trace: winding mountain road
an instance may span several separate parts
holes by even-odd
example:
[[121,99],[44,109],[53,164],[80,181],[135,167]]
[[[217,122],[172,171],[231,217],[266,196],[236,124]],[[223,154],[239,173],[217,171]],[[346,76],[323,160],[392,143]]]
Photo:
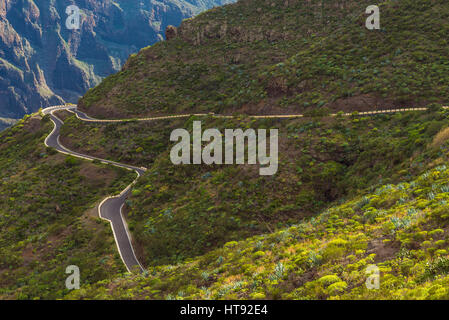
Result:
[[126,222],[122,214],[122,209],[126,199],[130,192],[131,188],[137,180],[147,169],[141,168],[112,161],[98,158],[72,151],[63,146],[59,141],[60,131],[63,121],[53,114],[57,110],[68,110],[74,107],[58,106],[44,109],[42,112],[49,115],[51,120],[54,124],[54,129],[45,140],[45,145],[54,148],[59,152],[65,154],[88,160],[97,160],[103,163],[135,171],[137,174],[137,179],[117,196],[109,197],[103,200],[98,207],[98,211],[100,218],[104,219],[110,222],[118,250],[123,262],[129,272],[139,271],[143,273],[144,269],[136,257],[133,247],[130,234],[129,234]]
[[[63,121],[53,114],[55,111],[66,110],[75,114],[79,120],[88,122],[101,123],[162,120],[195,116],[211,116],[217,118],[232,118],[235,116],[229,115],[220,115],[212,113],[204,114],[190,114],[166,116],[142,118],[138,119],[114,119],[108,120],[92,118],[80,111],[73,105],[69,106],[64,105],[45,108],[42,112],[49,115],[51,120],[54,124],[54,128],[45,141],[46,146],[54,148],[59,152],[65,154],[88,160],[97,160],[103,163],[112,165],[137,172],[137,177],[120,195],[108,197],[102,201],[98,207],[99,217],[110,222],[119,253],[126,267],[129,272],[144,271],[135,254],[126,222],[122,214],[122,209],[132,187],[140,176],[147,170],[141,166],[141,168],[108,160],[102,159],[72,151],[63,146],[59,141],[60,131]],[[428,108],[404,108],[400,109],[390,109],[360,112],[356,113],[359,116],[412,111],[424,111]],[[305,117],[301,114],[293,114],[289,115],[253,115],[248,117],[257,119],[280,118],[294,118]],[[338,114],[336,113],[329,116],[352,116],[354,113],[346,113]],[[448,109],[449,107],[445,105],[444,109]]]

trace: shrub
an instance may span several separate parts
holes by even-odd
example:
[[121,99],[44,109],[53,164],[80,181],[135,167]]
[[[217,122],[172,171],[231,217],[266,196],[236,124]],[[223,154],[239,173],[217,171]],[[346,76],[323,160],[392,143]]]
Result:
[[261,300],[266,298],[266,297],[264,293],[255,293],[251,294],[250,298],[256,300]]
[[422,276],[422,280],[424,281],[432,278],[438,275],[448,274],[449,272],[449,259],[445,257],[440,257],[435,260],[430,262],[427,262],[425,266],[425,270]]
[[326,275],[317,280],[323,285],[327,287],[328,286],[334,283],[341,282],[341,280],[337,275],[333,274],[329,275]]
[[342,292],[347,289],[348,285],[347,283],[343,281],[339,281],[330,285],[327,289],[327,290],[330,295],[334,295]]
[[235,241],[229,241],[231,242],[227,242],[224,246],[226,248],[232,248],[236,246],[237,246],[238,243]]
[[81,160],[73,156],[70,155],[66,157],[65,161],[66,165],[67,165],[71,167],[79,165],[81,162]]
[[50,155],[53,155],[57,153],[56,149],[50,147],[46,147],[46,153]]

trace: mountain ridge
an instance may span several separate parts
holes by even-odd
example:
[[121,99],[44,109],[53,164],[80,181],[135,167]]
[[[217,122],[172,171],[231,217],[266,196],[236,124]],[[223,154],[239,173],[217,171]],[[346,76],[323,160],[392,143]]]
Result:
[[[318,0],[308,1],[273,1],[251,0],[216,8],[183,22],[179,28],[170,30],[170,39],[145,49],[130,58],[121,71],[107,78],[98,86],[86,93],[79,103],[79,108],[98,117],[106,116],[133,117],[189,112],[244,113],[302,113],[316,109],[336,111],[366,110],[378,105],[395,108],[405,105],[412,107],[422,107],[430,103],[446,103],[449,99],[444,79],[448,68],[447,62],[448,52],[444,36],[449,15],[444,2],[439,1],[411,3],[407,0],[397,2],[385,1],[379,4],[381,12],[381,30],[369,30],[364,26],[368,16],[365,11],[370,1],[323,2]],[[411,29],[416,33],[414,37],[410,36]]]

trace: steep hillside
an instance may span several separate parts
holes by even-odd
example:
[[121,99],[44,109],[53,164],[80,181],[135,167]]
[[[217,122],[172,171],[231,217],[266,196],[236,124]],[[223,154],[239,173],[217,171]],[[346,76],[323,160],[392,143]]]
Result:
[[[255,120],[244,117],[233,119],[196,118],[150,122],[137,122],[110,124],[93,124],[82,122],[73,116],[65,118],[61,141],[65,145],[78,152],[149,168],[147,174],[139,180],[127,204],[128,222],[136,242],[141,260],[146,266],[179,262],[223,245],[227,241],[242,239],[251,235],[269,232],[315,215],[331,204],[362,193],[381,184],[406,181],[423,170],[441,155],[431,143],[435,135],[448,124],[445,114],[439,115],[432,113],[414,112],[395,115],[381,115],[366,117],[307,118],[294,120],[278,119]],[[279,149],[280,165],[275,177],[258,176],[258,166],[241,165],[189,166],[174,166],[170,160],[170,133],[178,127],[192,131],[192,123],[194,119],[203,121],[203,129],[210,128],[277,128],[280,132]]]
[[246,0],[205,12],[194,19],[185,20],[177,30],[170,30],[170,40],[145,49],[128,61],[122,71],[106,79],[102,84],[88,92],[80,102],[80,107],[93,115],[124,117],[196,111],[212,111],[224,113],[301,113],[308,109],[363,110],[379,106],[385,107],[409,105],[420,106],[430,102],[444,102],[448,100],[449,48],[446,35],[449,29],[449,6],[445,0],[417,0],[385,1],[380,4],[381,30],[369,30],[364,26],[368,15],[364,13],[371,1],[272,0]]
[[82,270],[84,283],[93,283],[116,276],[126,270],[117,252],[109,223],[99,219],[95,205],[107,195],[119,193],[134,179],[135,175],[129,171],[94,164],[58,154],[44,146],[44,140],[53,127],[48,118],[35,114],[21,121],[16,125],[0,134],[0,209],[0,299],[18,298],[23,299],[54,299],[63,297],[68,291],[65,287],[66,267],[70,265],[76,265]]
[[[112,282],[92,285],[71,293],[67,298],[126,299],[265,299],[441,299],[449,299],[449,286],[448,229],[449,171],[447,165],[442,165],[421,175],[406,183],[385,185],[370,193],[329,209],[310,220],[273,233],[251,238],[238,242],[228,242],[224,247],[182,264],[151,268],[145,276],[117,279]],[[364,285],[367,278],[366,269],[369,264],[376,264],[380,270],[380,289],[370,290]]]
[[[407,112],[391,115],[309,118],[294,120],[273,120],[258,122],[244,117],[230,120],[202,119],[206,127],[275,127],[285,134],[280,140],[280,169],[275,177],[259,177],[253,168],[246,166],[174,166],[169,162],[167,152],[136,143],[153,139],[157,142],[172,129],[169,123],[151,123],[140,131],[137,122],[118,124],[85,124],[67,116],[63,140],[69,143],[80,140],[87,145],[100,145],[99,150],[118,156],[128,155],[131,162],[139,163],[145,159],[152,164],[148,172],[137,184],[127,204],[128,221],[132,232],[141,246],[141,259],[149,266],[146,275],[122,278],[86,286],[67,295],[71,299],[340,299],[449,299],[448,281],[449,265],[448,201],[449,197],[449,110],[433,108],[427,112]],[[380,289],[370,290],[365,286],[367,266],[375,264],[380,270]],[[191,117],[182,126],[189,129],[195,117]],[[132,146],[128,151],[116,148],[123,144]],[[142,148],[135,157],[135,146]],[[106,139],[112,143],[105,145],[100,143]],[[161,128],[168,126],[166,134]]]
[[[174,166],[169,159],[168,135],[175,127],[190,130],[195,117],[158,123],[86,124],[68,116],[62,139],[73,147],[149,166],[149,170],[134,188],[126,209],[130,228],[137,242],[139,256],[149,267],[146,275],[117,279],[113,282],[90,285],[70,294],[67,298],[204,299],[361,299],[448,299],[449,263],[447,222],[448,178],[448,111],[432,104],[427,112],[413,112],[374,116],[326,117],[328,111],[369,110],[394,106],[418,106],[449,101],[447,81],[449,57],[446,35],[449,25],[449,4],[444,1],[386,1],[381,4],[381,30],[371,32],[365,28],[365,8],[371,3],[360,1],[269,1],[249,0],[211,10],[183,23],[179,29],[167,29],[168,41],[156,44],[131,57],[121,72],[109,77],[81,99],[80,107],[90,115],[107,118],[212,111],[230,114],[306,113],[309,117],[293,120],[254,120],[243,115],[232,119],[202,118],[204,128],[278,128],[280,132],[280,166],[274,177],[260,177],[252,166]],[[366,269],[370,263],[380,267],[380,289],[370,291],[365,285]]]
[[[227,0],[207,1],[183,1],[171,0],[163,1],[109,0],[65,1],[0,0],[0,117],[19,118],[42,107],[58,104],[63,101],[74,102],[91,87],[97,84],[106,76],[119,70],[130,54],[136,52],[141,48],[163,39],[164,30],[167,25],[178,25],[182,20],[208,8],[228,2]],[[70,30],[66,28],[66,7],[75,3],[81,10],[82,16],[79,30]]]

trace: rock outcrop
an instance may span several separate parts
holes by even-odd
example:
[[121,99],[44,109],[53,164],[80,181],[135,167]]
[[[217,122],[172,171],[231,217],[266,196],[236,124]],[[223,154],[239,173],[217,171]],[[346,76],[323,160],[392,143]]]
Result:
[[177,35],[177,28],[171,25],[168,25],[166,29],[166,40],[170,40],[176,37]]

